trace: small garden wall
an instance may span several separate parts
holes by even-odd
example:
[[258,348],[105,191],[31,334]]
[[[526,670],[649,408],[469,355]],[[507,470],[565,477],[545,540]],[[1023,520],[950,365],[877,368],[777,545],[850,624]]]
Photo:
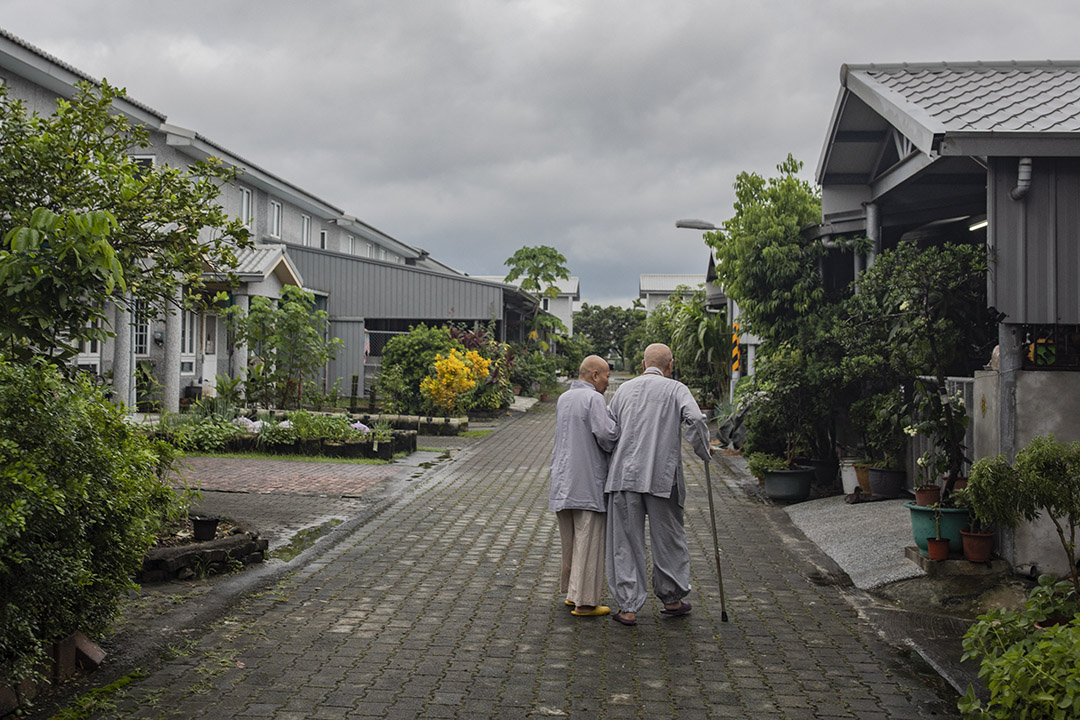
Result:
[[238,532],[226,537],[198,543],[151,549],[145,556],[141,570],[134,576],[137,583],[149,583],[217,574],[222,574],[240,566],[263,562],[269,543],[256,532]]
[[369,436],[342,441],[330,441],[322,438],[298,439],[288,443],[261,444],[257,435],[237,435],[225,441],[225,452],[266,452],[285,455],[322,455],[330,457],[351,458],[365,458],[391,460],[396,453],[415,453],[417,445],[417,432],[413,430],[394,430],[389,440],[379,440]]

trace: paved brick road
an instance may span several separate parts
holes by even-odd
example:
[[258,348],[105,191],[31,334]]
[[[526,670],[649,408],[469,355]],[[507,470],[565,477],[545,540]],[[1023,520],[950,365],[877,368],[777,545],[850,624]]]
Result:
[[570,617],[558,592],[558,538],[553,518],[546,511],[546,477],[554,419],[553,405],[541,405],[427,471],[353,533],[271,590],[247,599],[230,617],[126,691],[113,716],[127,718],[529,718],[890,718],[953,717],[952,700],[939,698],[912,669],[912,661],[884,645],[844,598],[847,590],[827,581],[829,561],[787,524],[784,513],[734,492],[715,471],[730,623],[721,623],[701,463],[689,464],[687,516],[694,576],[693,613],[683,618],[661,618],[655,598],[645,606],[634,629],[604,619]]

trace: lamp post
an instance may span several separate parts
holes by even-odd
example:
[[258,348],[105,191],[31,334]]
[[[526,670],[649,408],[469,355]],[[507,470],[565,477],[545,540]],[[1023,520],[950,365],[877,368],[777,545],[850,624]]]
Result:
[[[698,219],[680,219],[675,222],[676,228],[693,229],[710,232],[720,230],[714,223]],[[729,323],[732,328],[733,346],[738,343],[739,311],[737,304],[727,297],[727,312]],[[731,368],[731,380],[729,384],[729,402],[734,402],[734,387],[741,374],[741,362]]]

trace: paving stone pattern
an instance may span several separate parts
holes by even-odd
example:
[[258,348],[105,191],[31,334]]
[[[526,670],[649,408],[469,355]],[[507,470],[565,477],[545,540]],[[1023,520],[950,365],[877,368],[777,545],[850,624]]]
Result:
[[547,474],[555,407],[544,403],[469,446],[409,485],[356,531],[273,588],[242,603],[237,612],[126,691],[113,716],[127,718],[529,718],[890,718],[955,717],[953,700],[928,689],[902,656],[881,641],[845,600],[846,589],[820,581],[818,550],[777,518],[783,511],[752,501],[714,475],[730,622],[722,623],[701,462],[689,462],[687,516],[693,566],[692,614],[678,618],[662,618],[655,597],[641,610],[638,627],[623,627],[606,617],[576,618],[570,615],[558,590],[558,532],[546,508]]

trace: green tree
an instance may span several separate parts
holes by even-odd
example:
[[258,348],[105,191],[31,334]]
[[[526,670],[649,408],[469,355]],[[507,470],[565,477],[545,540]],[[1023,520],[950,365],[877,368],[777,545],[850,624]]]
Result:
[[[423,408],[423,400],[420,390],[421,381],[433,372],[436,355],[447,355],[452,348],[464,353],[465,347],[461,340],[454,339],[448,327],[428,327],[422,323],[411,327],[409,333],[395,336],[388,341],[384,349],[377,388],[385,410],[410,414],[419,414]],[[500,347],[500,353],[506,352]]]
[[[565,267],[566,259],[560,252],[548,246],[541,245],[534,247],[522,247],[503,263],[510,269],[504,280],[510,284],[520,279],[520,287],[527,292],[533,293],[539,300],[543,298],[554,298],[558,296],[557,281],[569,279],[569,270]],[[555,318],[553,323],[548,323],[551,327],[565,331],[565,327]],[[534,312],[534,324],[539,316],[540,307],[539,302]]]
[[736,199],[734,216],[723,223],[721,229],[705,235],[706,243],[715,249],[718,282],[740,307],[745,330],[755,333],[765,341],[781,342],[796,338],[806,326],[807,316],[813,316],[826,298],[818,268],[818,260],[824,251],[821,243],[803,237],[800,232],[809,225],[821,222],[820,194],[809,183],[796,177],[803,164],[789,155],[778,167],[779,176],[767,179],[755,173],[741,172],[735,182]]
[[302,400],[304,379],[315,379],[326,363],[335,357],[337,351],[343,344],[339,338],[327,338],[328,318],[326,311],[315,310],[314,294],[294,286],[284,286],[280,300],[263,297],[252,297],[247,315],[237,306],[224,307],[222,314],[236,341],[249,349],[248,389],[249,398],[259,379],[265,382],[274,404],[280,408],[299,407]]
[[186,169],[139,166],[130,156],[131,149],[149,146],[149,131],[110,109],[125,93],[104,83],[98,88],[83,82],[73,100],[58,100],[55,112],[47,117],[28,113],[22,102],[8,98],[0,86],[0,286],[4,289],[0,311],[0,347],[11,357],[24,361],[36,355],[62,362],[78,352],[80,341],[101,340],[113,334],[106,322],[106,301],[126,306],[125,293],[160,310],[175,297],[178,286],[198,291],[206,265],[224,272],[235,266],[234,250],[249,243],[248,234],[237,219],[229,219],[217,202],[221,186],[236,174],[214,160],[196,163]]
[[586,335],[592,342],[595,352],[607,357],[614,355],[625,358],[633,354],[631,346],[635,333],[639,333],[645,322],[646,314],[639,304],[628,309],[616,306],[602,306],[583,303],[579,311],[574,314],[574,323],[575,335]]

